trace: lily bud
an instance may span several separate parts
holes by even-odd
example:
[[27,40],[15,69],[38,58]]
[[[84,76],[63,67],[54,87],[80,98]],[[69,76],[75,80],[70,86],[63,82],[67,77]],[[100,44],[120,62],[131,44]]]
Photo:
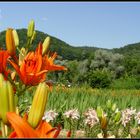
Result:
[[31,36],[31,41],[30,43],[31,45],[36,36],[36,31],[34,31],[32,37]]
[[121,111],[117,112],[115,116],[114,121],[117,122],[120,120],[121,116],[121,112],[119,112]]
[[103,115],[103,109],[99,106],[97,106],[97,112],[96,110],[98,118],[101,119]]
[[110,109],[111,109],[112,104],[110,99],[109,101],[108,99],[107,104],[107,108]]
[[102,129],[106,129],[107,125],[107,120],[106,116],[103,116],[101,120],[101,127]]
[[35,25],[34,20],[31,20],[28,25],[27,35],[28,37],[32,37],[34,31]]
[[3,80],[4,82],[4,77],[0,72],[0,88],[2,85]]
[[16,111],[15,100],[14,91],[12,86],[10,82],[8,80],[7,83],[7,87],[8,93],[9,107],[9,111],[11,112],[15,112]]
[[16,51],[15,41],[14,40],[13,33],[13,29],[9,28],[8,28],[6,32],[6,47],[9,54],[9,55],[13,56],[11,55],[15,55]]
[[13,35],[14,41],[16,47],[19,46],[19,38],[16,30],[14,30],[12,31]]
[[[2,83],[4,80],[4,78],[2,74],[0,72],[0,92],[2,87]],[[0,103],[0,120],[1,118],[1,111],[2,105],[0,101]],[[0,94],[1,96],[1,91]]]
[[48,50],[50,43],[51,38],[49,36],[47,37],[46,38],[43,43],[43,46],[42,55],[46,54]]
[[41,83],[40,83],[37,88],[35,92],[35,93],[31,107],[30,111],[29,112],[28,121],[30,125],[34,128],[36,128],[41,120],[42,120],[42,118],[44,114],[45,109],[47,101],[48,93],[48,89],[49,89],[45,82]]
[[3,122],[3,123],[8,124],[8,121],[6,115],[7,112],[15,112],[16,108],[15,103],[14,93],[11,83],[8,81],[3,80],[2,82],[2,86],[0,88],[0,106],[1,104],[0,109],[1,118]]
[[112,111],[115,111],[116,107],[116,106],[115,102],[112,106]]

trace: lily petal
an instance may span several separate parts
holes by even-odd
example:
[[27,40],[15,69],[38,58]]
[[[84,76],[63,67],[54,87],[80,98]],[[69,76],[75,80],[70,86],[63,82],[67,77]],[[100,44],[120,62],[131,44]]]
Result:
[[14,68],[21,79],[21,80],[25,82],[26,81],[22,74],[21,73],[19,66],[11,60],[9,59],[8,58],[8,62],[10,62],[10,63]]
[[55,133],[54,129],[55,131],[55,128],[51,128],[53,127],[48,123],[45,121],[41,121],[41,123],[39,125],[36,129],[37,133],[39,133],[41,139],[42,138],[44,137],[45,139],[45,137],[49,138],[53,138],[53,137]]
[[6,68],[7,60],[9,56],[8,52],[4,50],[0,50],[0,73],[3,73],[6,79],[8,75],[9,73],[11,71]]
[[[33,138],[38,137],[38,135],[35,131],[28,123],[15,113],[13,112],[8,112],[7,115],[7,117],[9,121],[14,129],[16,133],[18,138]],[[15,136],[15,133],[11,134]]]

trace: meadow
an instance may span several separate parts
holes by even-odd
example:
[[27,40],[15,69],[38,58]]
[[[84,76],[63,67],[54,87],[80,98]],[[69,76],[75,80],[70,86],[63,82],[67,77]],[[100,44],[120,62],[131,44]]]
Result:
[[[71,130],[74,134],[68,137],[79,137],[77,138],[84,137],[98,137],[102,137],[103,130],[99,124],[97,125],[94,124],[91,128],[87,125],[85,125],[84,120],[85,118],[84,113],[91,109],[91,113],[94,117],[94,110],[97,112],[99,106],[107,116],[108,120],[108,129],[109,135],[114,137],[115,129],[116,129],[118,134],[120,130],[121,131],[126,131],[126,133],[120,134],[120,137],[117,133],[115,136],[116,137],[120,138],[125,137],[135,137],[135,138],[139,137],[139,124],[133,121],[136,115],[140,110],[140,90],[116,89],[94,89],[87,86],[75,87],[66,87],[62,85],[58,85],[53,87],[51,91],[48,95],[48,98],[46,108],[46,112],[52,111],[53,112],[57,113],[57,114],[50,122],[52,126],[56,126],[61,123],[62,129],[62,130],[59,137],[67,137],[69,131]],[[137,134],[133,135],[130,136],[129,134],[131,130],[127,130],[127,124],[125,127],[122,123],[122,117],[121,115],[119,119],[118,124],[114,123],[114,119],[117,115],[116,110],[120,111],[122,116],[122,112],[124,110],[128,110],[132,113],[135,109],[135,115],[130,113],[131,117],[130,129],[137,129]],[[28,94],[24,94],[22,99],[20,103],[20,109],[25,111],[29,107],[31,102],[32,102],[32,94],[26,93]],[[70,116],[66,117],[65,112],[69,112],[70,110],[72,113],[72,110],[77,110],[79,114],[78,119],[71,119]],[[28,92],[33,92],[33,88],[31,91]],[[109,108],[109,104],[110,102],[110,106]],[[90,124],[92,124],[91,121]],[[114,127],[111,126],[113,125]]]

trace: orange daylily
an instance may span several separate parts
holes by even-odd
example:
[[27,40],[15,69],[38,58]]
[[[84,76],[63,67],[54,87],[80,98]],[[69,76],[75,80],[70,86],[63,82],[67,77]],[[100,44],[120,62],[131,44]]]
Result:
[[0,50],[0,73],[3,73],[5,77],[7,77],[9,72],[10,71],[6,69],[7,60],[9,56],[8,52],[5,50]]
[[15,69],[19,76],[21,80],[22,80],[25,85],[37,85],[39,83],[44,81],[46,77],[46,73],[49,71],[56,70],[65,70],[67,69],[63,66],[55,65],[53,62],[57,55],[55,53],[50,57],[46,56],[48,55],[42,56],[42,45],[43,44],[39,43],[38,47],[37,47],[35,52],[29,52],[25,58],[24,59],[21,65],[19,66],[13,61],[12,60],[8,60]]
[[60,129],[60,127],[57,131],[56,128],[52,128],[52,126],[48,123],[42,120],[36,129],[33,129],[26,120],[28,118],[24,119],[26,118],[21,118],[20,116],[13,112],[8,112],[7,115],[7,117],[14,130],[10,135],[9,138],[55,138],[59,135]]

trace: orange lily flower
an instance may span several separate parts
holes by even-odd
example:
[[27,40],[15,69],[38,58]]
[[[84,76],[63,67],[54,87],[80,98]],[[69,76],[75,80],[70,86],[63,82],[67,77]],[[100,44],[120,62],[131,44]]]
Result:
[[62,66],[56,65],[55,66],[54,61],[57,56],[57,53],[55,53],[57,52],[53,53],[51,57],[50,57],[47,55],[46,54],[43,58],[43,65],[44,69],[48,70],[49,71],[62,70],[66,70],[68,69]]
[[38,47],[37,47],[35,52],[29,52],[25,58],[24,59],[21,65],[19,66],[13,61],[12,60],[8,60],[15,69],[20,78],[26,86],[27,85],[36,85],[41,82],[43,82],[46,78],[46,74],[48,71],[57,70],[65,70],[67,69],[63,66],[61,66],[53,64],[53,62],[56,56],[56,52],[52,57],[45,56],[47,55],[43,56],[42,55],[42,45],[43,44],[39,43]]
[[8,52],[4,50],[0,50],[0,73],[3,73],[5,77],[7,77],[9,72],[10,71],[6,69],[7,59],[9,56]]
[[[56,128],[52,128],[52,126],[48,123],[44,121],[41,121],[37,128],[35,129],[32,128],[26,120],[28,118],[21,118],[20,116],[13,112],[8,112],[7,115],[7,117],[9,121],[14,129],[14,131],[10,134],[9,138],[54,138],[58,136],[60,131],[60,129],[56,130]],[[54,131],[55,130],[57,131]]]

